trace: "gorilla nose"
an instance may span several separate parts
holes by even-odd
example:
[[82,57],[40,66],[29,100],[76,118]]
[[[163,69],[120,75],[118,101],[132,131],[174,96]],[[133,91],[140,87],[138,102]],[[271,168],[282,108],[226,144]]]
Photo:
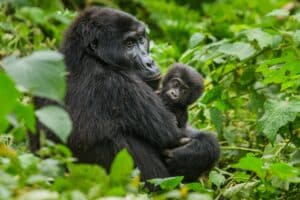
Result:
[[146,62],[146,66],[150,68],[152,68],[154,65],[154,60],[150,59],[149,58]]
[[171,92],[171,95],[175,98],[179,97],[178,96],[177,91],[176,93],[173,89]]

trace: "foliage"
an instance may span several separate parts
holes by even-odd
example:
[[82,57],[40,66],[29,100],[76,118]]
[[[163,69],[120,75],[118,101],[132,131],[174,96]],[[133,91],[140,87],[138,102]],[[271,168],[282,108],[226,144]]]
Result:
[[[300,4],[291,0],[226,0],[206,1],[200,4],[199,1],[177,1],[173,0],[153,1],[149,0],[117,1],[96,0],[82,1],[77,0],[65,1],[9,0],[0,3],[0,169],[0,199],[96,199],[113,196],[117,199],[125,197],[129,199],[262,199],[300,199],[300,173],[300,66]],[[221,159],[216,168],[211,171],[207,177],[193,183],[182,183],[183,177],[172,177],[165,179],[154,179],[147,182],[161,189],[152,193],[146,191],[134,166],[133,160],[126,150],[121,151],[116,157],[109,173],[99,166],[74,163],[70,150],[62,144],[54,144],[41,136],[42,147],[37,156],[28,152],[26,134],[35,132],[37,118],[65,142],[72,127],[68,114],[63,110],[63,99],[65,91],[65,68],[62,55],[57,52],[62,39],[63,32],[77,13],[77,9],[93,4],[117,7],[132,13],[149,25],[152,55],[165,72],[169,64],[178,61],[191,65],[204,75],[206,86],[204,94],[190,109],[189,118],[191,125],[200,129],[217,132],[222,149]],[[42,97],[57,102],[57,106],[45,107],[36,109],[33,104],[33,97]]]

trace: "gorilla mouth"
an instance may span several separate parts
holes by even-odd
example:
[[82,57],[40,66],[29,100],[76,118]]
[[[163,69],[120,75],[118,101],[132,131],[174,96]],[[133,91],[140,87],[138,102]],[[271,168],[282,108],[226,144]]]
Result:
[[158,73],[150,78],[143,80],[147,82],[148,81],[153,81],[161,79],[161,73]]

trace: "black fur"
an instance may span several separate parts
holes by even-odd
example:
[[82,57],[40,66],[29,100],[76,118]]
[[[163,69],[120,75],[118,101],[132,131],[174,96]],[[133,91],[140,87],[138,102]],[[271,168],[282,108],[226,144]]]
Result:
[[[188,174],[182,174],[180,170],[185,159],[181,155],[194,156],[203,161],[203,167],[212,166],[215,161],[208,152],[211,138],[195,140],[188,146],[183,146],[182,153],[176,160],[167,159],[162,155],[165,149],[173,148],[184,134],[176,125],[176,121],[174,115],[166,109],[162,101],[144,81],[139,74],[140,66],[133,60],[128,59],[121,46],[121,37],[128,32],[145,26],[130,15],[120,11],[106,8],[90,8],[85,11],[75,20],[66,33],[64,42],[61,50],[65,57],[65,61],[69,74],[67,80],[68,84],[67,93],[65,99],[66,107],[73,121],[73,128],[67,144],[80,162],[102,164],[108,171],[112,161],[117,152],[124,148],[128,149],[141,173],[143,179],[180,175],[193,176],[193,172],[186,170],[181,171]],[[196,163],[190,162],[183,165],[189,165],[187,169],[204,170]],[[37,139],[31,138],[31,143],[36,146],[32,150],[39,147],[36,143]],[[39,106],[49,103],[47,102],[38,102]],[[168,163],[172,166],[169,171]]]

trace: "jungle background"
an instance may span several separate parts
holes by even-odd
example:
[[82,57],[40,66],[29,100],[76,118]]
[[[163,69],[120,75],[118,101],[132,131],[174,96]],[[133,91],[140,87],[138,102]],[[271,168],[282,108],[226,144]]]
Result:
[[[6,200],[13,199],[31,200],[68,199],[82,200],[89,199],[197,199],[203,200],[218,199],[300,199],[300,48],[300,5],[298,1],[284,0],[198,0],[74,0],[0,0],[0,199]],[[205,91],[201,98],[189,109],[189,123],[198,129],[215,132],[219,140],[222,152],[220,161],[210,173],[193,183],[182,183],[183,177],[173,177],[166,179],[152,179],[151,183],[158,186],[160,190],[151,193],[144,188],[130,156],[126,150],[119,153],[114,161],[109,174],[99,166],[74,163],[70,150],[62,144],[56,144],[41,138],[43,146],[36,156],[28,150],[27,132],[35,132],[37,118],[65,142],[71,129],[72,124],[67,113],[59,107],[51,106],[35,109],[31,99],[35,96],[45,97],[62,103],[65,91],[65,68],[62,55],[57,51],[62,40],[64,30],[81,9],[92,5],[106,6],[123,10],[132,14],[148,25],[148,30],[151,40],[151,54],[164,73],[173,62],[187,63],[197,69],[205,78]]]

